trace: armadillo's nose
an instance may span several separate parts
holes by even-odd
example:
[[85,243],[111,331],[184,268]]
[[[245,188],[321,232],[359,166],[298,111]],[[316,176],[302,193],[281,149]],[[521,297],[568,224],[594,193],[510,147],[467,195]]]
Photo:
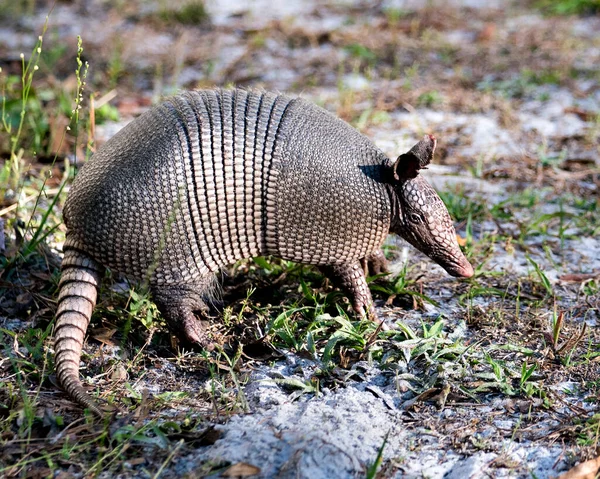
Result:
[[457,276],[468,278],[473,276],[474,274],[474,270],[471,264],[467,262],[466,263],[462,268],[459,275]]
[[445,268],[450,275],[457,277],[463,277],[468,278],[474,276],[474,270],[471,264],[466,259],[459,264],[454,264],[447,268]]
[[474,276],[474,270],[472,266],[465,257],[461,255],[463,257],[458,259],[454,258],[449,262],[442,264],[445,270],[451,275],[455,277],[463,277],[468,278]]

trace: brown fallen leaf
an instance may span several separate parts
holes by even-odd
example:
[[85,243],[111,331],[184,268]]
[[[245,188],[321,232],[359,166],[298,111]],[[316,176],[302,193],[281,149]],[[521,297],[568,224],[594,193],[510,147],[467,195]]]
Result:
[[592,111],[588,111],[577,107],[569,107],[564,109],[564,112],[574,114],[579,117],[582,121],[590,121],[594,119],[597,115],[596,113]]
[[567,472],[560,475],[557,479],[594,479],[598,477],[598,473],[600,473],[600,457],[579,464]]
[[483,42],[489,42],[495,37],[497,28],[495,23],[488,22],[484,25],[483,29],[479,32],[477,36],[477,40]]
[[438,394],[430,398],[430,400],[435,401],[437,409],[444,409],[446,402],[448,396],[451,391],[451,387],[449,383],[445,383],[442,388]]
[[71,145],[66,136],[67,128],[70,122],[69,118],[63,114],[57,113],[56,116],[51,116],[48,121],[49,133],[49,142],[48,149],[49,157],[52,157],[56,155],[66,154],[70,153]]
[[25,476],[32,479],[41,479],[52,475],[51,469],[44,467],[31,466],[26,469]]
[[21,307],[25,307],[29,305],[33,300],[33,298],[32,294],[26,291],[18,295],[15,301],[17,305]]
[[593,273],[567,274],[559,276],[559,280],[569,282],[581,282],[600,277],[600,272],[595,272]]
[[461,236],[457,234],[456,237],[457,241],[460,247],[461,246],[465,247],[467,243],[467,239],[462,237]]
[[98,328],[94,329],[90,332],[90,336],[96,340],[104,344],[112,347],[115,346],[115,342],[111,339],[117,330],[116,328],[106,328]]
[[143,464],[146,462],[146,458],[144,457],[136,457],[138,458],[133,458],[129,459],[126,461],[129,466],[135,466]]
[[253,465],[246,463],[241,462],[231,466],[220,475],[226,477],[245,477],[259,474],[261,471],[261,469]]
[[406,411],[410,410],[418,403],[433,399],[434,397],[438,397],[440,393],[440,388],[435,388],[435,387],[427,390],[420,394],[414,398],[406,401],[402,404],[401,408]]
[[118,363],[115,367],[111,375],[111,379],[114,381],[124,380],[127,379],[128,375],[127,371],[123,364],[122,363]]

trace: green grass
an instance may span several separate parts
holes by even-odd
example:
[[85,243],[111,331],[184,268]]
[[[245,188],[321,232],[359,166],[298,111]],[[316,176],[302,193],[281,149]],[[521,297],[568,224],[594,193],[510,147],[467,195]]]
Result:
[[533,4],[543,12],[550,15],[571,15],[592,14],[600,12],[600,0],[536,0]]
[[343,48],[348,54],[351,58],[355,59],[364,64],[368,66],[373,66],[377,60],[377,56],[371,49],[364,45],[356,43],[352,43]]
[[443,101],[443,96],[439,92],[435,90],[431,90],[423,93],[417,98],[417,104],[418,106],[431,108],[440,105]]
[[24,15],[32,15],[35,10],[35,0],[24,0],[19,2],[4,2],[0,3],[0,20],[9,21]]
[[509,79],[495,80],[487,80],[483,81],[478,84],[478,90],[496,92],[507,98],[514,99],[519,99],[531,96],[536,91],[537,87],[545,85],[558,85],[563,83],[567,78],[566,73],[558,70],[545,69],[540,71],[523,68],[518,74]]
[[377,476],[377,470],[381,467],[383,460],[383,453],[389,437],[389,431],[385,436],[382,444],[378,451],[377,456],[372,464],[367,468],[366,475],[366,479],[375,479]]
[[174,8],[165,1],[158,14],[158,18],[163,22],[170,24],[177,24],[193,26],[202,24],[209,21],[210,17],[207,11],[203,0],[188,0],[183,5]]

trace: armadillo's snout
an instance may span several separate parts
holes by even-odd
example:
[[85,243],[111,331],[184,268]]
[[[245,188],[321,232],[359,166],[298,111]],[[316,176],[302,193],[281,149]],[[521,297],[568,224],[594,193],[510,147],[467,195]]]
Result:
[[467,263],[457,268],[452,272],[450,274],[457,277],[463,277],[468,278],[473,276],[474,272],[474,270],[471,264],[467,262]]
[[468,278],[474,276],[474,270],[472,266],[464,256],[461,261],[457,263],[451,263],[443,268],[451,275],[455,277],[463,277]]

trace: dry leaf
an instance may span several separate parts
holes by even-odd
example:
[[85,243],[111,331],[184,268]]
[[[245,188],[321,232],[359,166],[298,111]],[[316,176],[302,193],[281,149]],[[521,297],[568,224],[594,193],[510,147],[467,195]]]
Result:
[[123,380],[127,379],[128,375],[127,371],[123,364],[119,363],[120,364],[117,364],[113,371],[111,375],[111,379],[114,381]]
[[430,400],[434,397],[438,396],[440,392],[440,388],[430,388],[412,399],[406,401],[402,404],[401,408],[408,411],[414,407],[417,403],[427,401],[425,400]]
[[564,109],[564,112],[574,114],[579,117],[582,121],[589,121],[593,120],[596,116],[596,113],[592,111],[588,111],[577,107],[569,107]]
[[19,306],[24,307],[30,304],[33,300],[33,296],[28,292],[25,292],[18,295],[15,301]]
[[261,471],[261,469],[257,467],[250,464],[241,462],[233,465],[221,474],[221,476],[226,477],[245,477],[259,474]]
[[479,32],[477,36],[477,40],[483,42],[488,42],[492,40],[496,36],[496,32],[497,28],[495,23],[488,22],[484,25],[483,29]]
[[58,113],[57,115],[49,119],[49,137],[50,135],[48,152],[51,157],[55,155],[66,154],[70,153],[71,147],[72,146],[66,137],[67,128],[70,122],[66,116]]
[[596,273],[580,274],[567,274],[559,276],[559,280],[569,282],[581,282],[600,277],[600,272],[594,272]]
[[96,328],[90,332],[90,336],[96,340],[104,344],[112,347],[116,345],[111,339],[117,330],[116,328]]
[[600,471],[600,457],[579,464],[567,472],[559,476],[558,479],[593,479],[597,478]]

